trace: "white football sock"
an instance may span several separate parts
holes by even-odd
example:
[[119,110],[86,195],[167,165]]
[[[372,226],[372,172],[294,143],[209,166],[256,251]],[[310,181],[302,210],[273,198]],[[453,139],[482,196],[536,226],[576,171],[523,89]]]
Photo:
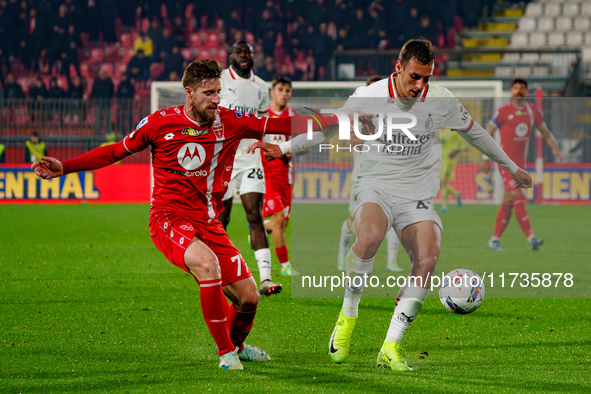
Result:
[[[347,255],[347,274],[351,279],[350,286],[346,286],[342,309],[345,316],[352,318],[358,316],[358,307],[364,288],[365,281],[362,279],[365,277],[369,278],[372,272],[375,258],[364,260],[357,257],[351,248]],[[352,280],[356,277],[360,277],[360,279]]]
[[261,284],[264,280],[271,279],[271,252],[269,248],[264,248],[255,251],[255,257],[259,269],[260,279]]
[[394,228],[390,228],[386,235],[387,241],[387,259],[388,263],[396,263],[400,243]]
[[343,255],[346,255],[348,251],[349,247],[349,245],[354,235],[352,231],[349,227],[348,224],[348,220],[345,220],[342,225],[341,228],[341,234],[339,246],[339,253]]
[[405,332],[417,316],[428,294],[428,290],[422,288],[415,284],[413,280],[409,277],[407,277],[406,285],[398,293],[396,305],[386,337],[386,341],[400,342]]

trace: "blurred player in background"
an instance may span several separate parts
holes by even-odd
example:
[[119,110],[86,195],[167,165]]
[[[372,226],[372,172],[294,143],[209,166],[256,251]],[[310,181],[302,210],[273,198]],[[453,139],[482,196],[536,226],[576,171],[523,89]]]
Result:
[[448,209],[447,208],[448,198],[450,194],[456,198],[457,207],[461,207],[461,192],[456,191],[450,183],[455,177],[455,172],[458,158],[457,155],[465,149],[465,141],[457,132],[453,132],[449,129],[442,129],[440,132],[440,136],[442,151],[442,165],[440,175],[440,187],[442,191],[442,196],[441,213],[447,213]]
[[[62,162],[50,157],[43,157],[31,166],[37,175],[45,179],[55,178],[72,172],[101,168],[151,146],[154,182],[150,215],[150,229],[153,242],[169,261],[193,275],[200,285],[200,297],[203,316],[217,347],[220,360],[219,367],[225,369],[244,369],[240,361],[266,361],[270,359],[264,351],[243,343],[252,327],[259,299],[257,286],[240,253],[231,242],[217,216],[223,208],[221,201],[230,179],[233,158],[241,140],[247,138],[261,139],[267,131],[290,135],[291,120],[261,118],[219,107],[222,67],[216,60],[195,60],[186,69],[182,81],[186,97],[185,105],[159,110],[143,119],[133,132],[117,143],[97,148],[79,157]],[[232,301],[230,307],[225,296]]]
[[[243,139],[234,157],[234,167],[227,192],[223,198],[224,211],[220,214],[219,218],[225,229],[229,224],[232,207],[232,199],[235,192],[239,195],[249,224],[250,238],[259,270],[260,280],[260,286],[259,290],[262,295],[278,294],[282,288],[281,284],[271,281],[271,255],[267,233],[265,229],[262,213],[262,209],[265,192],[264,170],[260,154],[246,154],[247,147],[256,140]],[[254,63],[252,46],[244,40],[239,40],[233,44],[229,58],[230,65],[222,74],[222,90],[220,94],[220,106],[235,110],[238,116],[249,114],[268,116],[269,97],[266,83],[252,72]]]
[[[447,89],[429,83],[434,67],[434,53],[429,40],[409,40],[401,50],[395,67],[396,73],[369,86],[358,88],[341,109],[348,114],[364,114],[370,109],[378,113],[388,113],[392,111],[411,111],[417,121],[410,131],[417,140],[413,140],[399,129],[393,130],[391,140],[385,134],[373,142],[378,148],[362,155],[358,181],[354,191],[356,204],[352,214],[357,237],[347,256],[347,273],[351,280],[346,286],[343,305],[329,342],[329,355],[334,362],[343,363],[349,352],[351,337],[358,314],[358,307],[368,277],[372,274],[376,253],[390,227],[394,227],[411,260],[411,271],[398,295],[388,331],[377,358],[377,365],[396,371],[408,371],[413,370],[406,364],[400,348],[402,337],[417,316],[428,294],[432,277],[441,249],[442,223],[434,208],[432,199],[438,194],[441,163],[440,145],[435,142],[435,133],[444,128],[458,131],[471,144],[512,173],[518,185],[531,188],[531,177],[510,159],[483,128],[474,122],[468,112]],[[317,143],[316,136],[324,141],[324,133],[314,133],[311,141],[304,135],[295,137],[278,146],[259,142],[253,145],[265,150],[274,157]],[[373,116],[375,127],[380,117]],[[430,105],[413,105],[425,101]]]
[[[346,257],[349,250],[350,243],[354,235],[352,227],[354,225],[350,216],[342,223],[341,230],[337,266],[338,270],[342,271],[346,270]],[[386,233],[387,247],[387,263],[386,270],[396,272],[402,271],[402,268],[397,265],[397,256],[399,248],[399,240],[394,229],[392,228]],[[352,212],[355,206],[354,195],[353,191],[357,183],[361,152],[353,151],[353,165],[351,177],[351,190],[349,198],[349,212]],[[373,75],[368,78],[366,87],[382,79],[380,75]],[[356,137],[352,132],[350,142],[351,146],[363,144],[362,140]]]
[[[276,255],[281,265],[281,275],[290,276],[294,273],[290,263],[285,232],[291,211],[291,207],[293,176],[293,166],[291,160],[291,154],[285,155],[277,159],[267,159],[261,151],[265,177],[266,191],[263,206],[263,217],[271,219],[265,221],[265,227],[272,235]],[[285,77],[279,77],[273,80],[270,94],[272,103],[269,107],[269,118],[281,118],[293,116],[295,112],[288,106],[292,93],[292,81]],[[265,136],[263,140],[270,143],[278,144],[287,140],[287,136],[274,134]]]
[[24,163],[33,163],[41,158],[47,154],[46,149],[46,144],[40,137],[37,131],[33,131],[30,135],[29,139],[25,142],[24,157]]
[[[550,147],[557,161],[562,161],[562,155],[551,132],[548,128],[539,109],[525,100],[528,90],[527,80],[520,78],[514,78],[511,83],[511,90],[512,100],[507,104],[501,107],[493,116],[486,129],[492,136],[496,130],[500,128],[501,147],[516,164],[522,168],[526,168],[527,162],[527,148],[535,126],[539,129],[545,141]],[[535,236],[531,226],[529,217],[525,207],[526,201],[524,194],[516,185],[514,180],[504,168],[498,168],[502,177],[504,186],[503,202],[497,214],[495,228],[489,243],[489,249],[501,251],[505,250],[500,243],[500,238],[508,223],[514,207],[518,222],[533,250],[537,250],[544,244],[544,240]]]

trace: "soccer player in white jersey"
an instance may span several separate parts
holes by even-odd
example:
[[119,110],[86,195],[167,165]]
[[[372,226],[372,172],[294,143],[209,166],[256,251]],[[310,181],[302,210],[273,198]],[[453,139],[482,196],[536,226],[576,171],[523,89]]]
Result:
[[[228,226],[232,207],[232,200],[234,193],[239,193],[249,226],[251,244],[254,249],[260,277],[260,286],[259,290],[262,295],[278,294],[282,288],[281,284],[271,281],[271,255],[267,233],[265,229],[262,214],[262,209],[265,192],[264,170],[262,164],[261,155],[246,154],[247,147],[257,140],[246,139],[241,141],[234,160],[234,166],[229,186],[226,194],[223,198],[224,210],[219,217],[225,229]],[[268,116],[269,97],[267,85],[264,81],[253,73],[253,53],[252,46],[244,40],[240,40],[233,44],[229,60],[230,65],[222,74],[222,89],[220,93],[220,106],[235,110],[240,117],[245,113],[250,113],[260,116]]]
[[[350,243],[354,237],[351,215],[342,223],[337,264],[337,268],[342,271],[346,270],[346,258],[349,248]],[[390,228],[386,235],[387,245],[387,263],[386,270],[396,272],[402,271],[402,269],[397,263],[397,257],[400,243],[398,238],[394,229]],[[355,206],[354,194],[353,191],[357,183],[360,161],[362,152],[353,151],[353,165],[351,177],[351,191],[349,199],[349,212],[352,212]],[[382,79],[380,75],[373,75],[368,78],[366,87]],[[356,137],[352,134],[350,142],[352,145],[363,144],[362,140]]]
[[[408,124],[409,129],[393,129],[391,138],[383,134],[381,139],[370,141],[371,152],[362,156],[358,182],[354,191],[356,206],[352,213],[357,237],[347,256],[347,273],[353,279],[346,288],[343,305],[329,343],[329,355],[336,364],[344,362],[349,352],[350,340],[358,313],[358,307],[366,279],[372,272],[376,252],[388,229],[393,226],[410,258],[411,274],[399,292],[387,334],[377,358],[377,365],[397,371],[412,371],[405,361],[399,348],[402,337],[416,317],[426,298],[441,246],[442,223],[434,208],[432,199],[437,195],[442,156],[438,130],[448,128],[459,132],[467,141],[511,173],[517,184],[523,187],[531,187],[531,176],[512,161],[481,126],[475,123],[464,108],[447,89],[429,83],[434,67],[434,54],[429,40],[410,40],[403,46],[395,67],[395,74],[370,86],[358,88],[342,108],[346,113],[361,113],[388,114],[371,118],[378,130],[385,128],[383,123]],[[317,143],[317,139],[308,140],[303,134],[277,146],[259,142],[250,147],[262,148],[273,157]],[[406,132],[417,138],[413,140]],[[414,117],[415,123],[408,122]]]

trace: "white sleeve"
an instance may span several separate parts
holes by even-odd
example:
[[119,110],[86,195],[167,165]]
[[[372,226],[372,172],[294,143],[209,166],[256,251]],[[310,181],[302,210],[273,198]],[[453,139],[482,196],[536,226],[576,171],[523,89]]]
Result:
[[261,100],[259,104],[258,112],[259,116],[268,116],[269,112],[268,113],[269,103],[269,93],[267,88],[265,84],[261,89],[262,91],[262,96]]
[[[310,147],[321,143],[327,139],[327,135],[322,132],[316,131],[312,133],[312,139],[308,139],[308,134],[300,134],[294,137],[287,141],[280,143],[279,146],[283,154],[291,153],[292,152],[305,149]],[[329,138],[334,134],[329,132]]]
[[520,169],[507,155],[485,129],[478,124],[474,122],[472,126],[468,131],[459,133],[465,140],[480,151],[512,174],[516,173]]
[[449,107],[447,114],[445,118],[444,127],[452,130],[460,132],[466,132],[470,130],[474,123],[474,121],[468,112],[462,104],[454,97],[448,98],[440,99]]

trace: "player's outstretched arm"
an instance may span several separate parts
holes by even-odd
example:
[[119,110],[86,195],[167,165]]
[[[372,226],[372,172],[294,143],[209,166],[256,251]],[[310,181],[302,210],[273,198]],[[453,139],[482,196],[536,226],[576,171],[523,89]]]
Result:
[[517,172],[513,174],[513,177],[516,183],[516,187],[519,188],[531,188],[532,186],[532,179],[529,173],[523,169],[519,168]]
[[49,179],[59,177],[64,175],[63,169],[63,165],[60,161],[55,158],[51,157],[42,157],[40,161],[35,162],[31,165],[31,169],[35,172],[36,175],[43,179]]
[[481,126],[476,123],[475,122],[468,132],[459,132],[460,135],[469,143],[491,159],[500,165],[512,174],[514,174],[520,169],[507,155],[491,136],[488,132],[484,130]]
[[69,173],[74,172],[98,169],[114,163],[132,154],[124,145],[123,140],[117,143],[96,148],[78,157],[63,162],[51,157],[43,157],[41,162],[34,163],[31,167],[40,178],[47,179],[58,177]]
[[543,125],[539,126],[539,129],[545,142],[547,143],[552,150],[557,162],[561,162],[563,157],[561,152],[552,133],[549,129],[545,123]]
[[257,148],[262,150],[267,158],[272,158],[276,159],[284,155],[283,154],[279,146],[279,145],[274,144],[261,141],[257,141],[249,146],[247,149],[247,153],[251,153],[254,154]]

